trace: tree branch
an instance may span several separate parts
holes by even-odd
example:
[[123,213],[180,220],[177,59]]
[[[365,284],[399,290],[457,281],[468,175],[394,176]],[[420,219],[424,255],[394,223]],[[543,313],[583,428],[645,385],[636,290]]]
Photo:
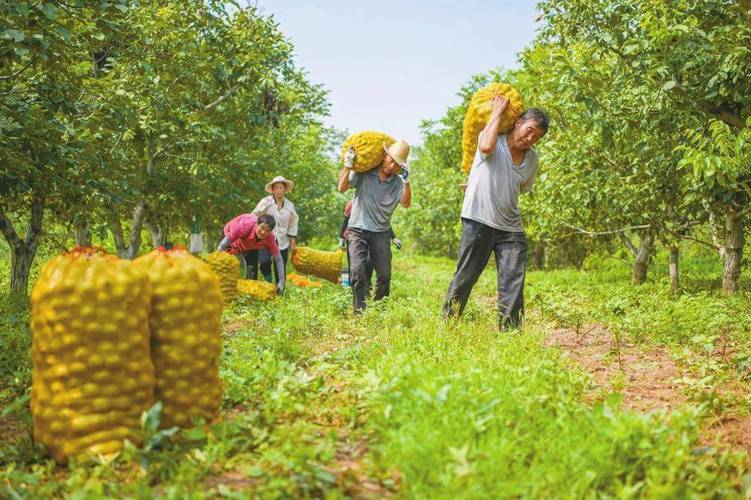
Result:
[[26,65],[25,65],[12,75],[0,77],[0,81],[10,80],[14,79],[19,76],[22,72],[29,68],[36,60],[37,55],[35,53]]
[[33,252],[35,252],[41,234],[44,209],[44,201],[39,193],[34,193],[32,201],[31,210],[30,225],[24,241],[25,246]]
[[121,225],[118,217],[116,213],[112,212],[108,225],[113,235],[117,252],[120,257],[124,257],[127,251],[126,245],[125,244]]
[[14,228],[12,223],[6,215],[4,211],[0,210],[0,230],[11,248],[14,249],[20,248],[22,242]]
[[638,248],[635,246],[629,237],[625,235],[626,234],[622,232],[618,234],[620,239],[629,250],[635,258],[636,257],[637,257],[639,252]]
[[146,212],[145,202],[142,199],[141,201],[134,211],[133,215],[131,239],[128,251],[128,258],[131,259],[135,258],[136,254],[141,243],[141,232]]
[[585,234],[591,236],[599,236],[610,235],[618,233],[622,233],[630,230],[641,229],[646,229],[652,226],[648,225],[650,224],[633,226],[614,230],[596,232],[587,230],[568,224],[564,222],[562,225],[576,230],[579,233]]
[[687,235],[676,232],[668,228],[663,226],[662,230],[663,229],[670,234],[677,238],[692,241],[709,247],[718,252],[722,247],[712,243]]
[[208,111],[212,109],[216,106],[220,104],[230,97],[240,88],[241,84],[238,83],[232,87],[228,92],[221,96],[211,103],[204,107],[204,111]]
[[708,103],[701,103],[700,107],[701,107],[703,111],[717,118],[730,126],[740,130],[745,128],[746,126],[745,120],[741,116],[722,109],[713,107]]

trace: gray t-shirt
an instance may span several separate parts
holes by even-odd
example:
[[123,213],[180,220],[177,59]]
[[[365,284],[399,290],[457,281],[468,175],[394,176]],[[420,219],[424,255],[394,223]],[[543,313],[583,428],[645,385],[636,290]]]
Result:
[[523,232],[523,225],[518,205],[519,193],[530,191],[534,182],[538,161],[537,153],[532,148],[526,152],[521,165],[517,166],[513,164],[505,134],[497,138],[495,151],[486,155],[477,150],[469,176],[460,217],[473,220],[503,231],[516,232]]
[[353,201],[348,227],[375,232],[381,232],[388,231],[392,214],[401,200],[403,191],[402,181],[397,175],[393,175],[383,183],[378,176],[378,168],[363,173],[351,172],[349,176],[349,183],[357,189]]

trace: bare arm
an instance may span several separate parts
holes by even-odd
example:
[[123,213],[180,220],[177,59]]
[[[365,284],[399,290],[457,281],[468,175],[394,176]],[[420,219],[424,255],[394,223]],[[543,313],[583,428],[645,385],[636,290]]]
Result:
[[493,153],[495,149],[500,127],[501,118],[507,107],[509,100],[503,96],[496,96],[491,99],[491,104],[492,108],[489,120],[479,137],[478,146],[480,152],[487,155]]
[[351,185],[349,180],[350,168],[344,167],[340,175],[338,183],[338,188],[339,192],[343,193],[350,189]]
[[405,208],[409,208],[411,204],[411,195],[412,197],[410,182],[403,182],[403,193],[401,199],[401,205]]

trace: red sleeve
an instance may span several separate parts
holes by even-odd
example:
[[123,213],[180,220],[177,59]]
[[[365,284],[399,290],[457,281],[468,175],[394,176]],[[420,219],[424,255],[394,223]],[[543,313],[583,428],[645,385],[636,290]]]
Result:
[[265,245],[269,252],[271,256],[280,256],[280,251],[275,238],[273,232],[270,232],[265,241]]

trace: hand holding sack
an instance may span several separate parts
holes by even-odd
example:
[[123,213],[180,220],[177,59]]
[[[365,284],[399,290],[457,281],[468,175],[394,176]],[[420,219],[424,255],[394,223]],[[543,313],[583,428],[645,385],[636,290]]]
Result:
[[523,111],[523,102],[521,96],[511,84],[495,82],[478,90],[471,99],[463,124],[462,148],[463,152],[461,170],[466,173],[470,171],[477,149],[479,135],[487,124],[491,114],[493,97],[500,95],[506,97],[509,101],[501,119],[500,134],[506,134],[512,130],[515,122]]
[[376,131],[363,131],[351,135],[345,140],[341,151],[342,163],[346,165],[350,148],[354,149],[355,155],[351,169],[356,172],[366,172],[376,167],[382,163],[385,153],[384,149],[396,142],[395,138],[387,134]]

